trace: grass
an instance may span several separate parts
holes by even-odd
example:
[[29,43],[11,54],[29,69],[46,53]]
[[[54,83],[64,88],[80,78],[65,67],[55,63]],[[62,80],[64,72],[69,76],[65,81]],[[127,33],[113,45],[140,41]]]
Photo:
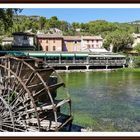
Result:
[[122,68],[117,71],[131,72],[140,72],[140,68]]

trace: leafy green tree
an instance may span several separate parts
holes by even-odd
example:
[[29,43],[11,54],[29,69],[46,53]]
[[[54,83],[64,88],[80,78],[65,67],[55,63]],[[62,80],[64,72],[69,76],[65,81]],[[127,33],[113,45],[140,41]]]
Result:
[[56,20],[58,20],[57,16],[52,16],[50,20],[58,21]]
[[41,31],[44,27],[46,22],[46,18],[44,17],[40,17],[39,20],[39,27]]
[[50,28],[58,28],[60,24],[60,22],[56,16],[54,16],[50,18],[48,22]]
[[139,55],[140,53],[140,43],[139,43],[134,47],[134,51],[135,49],[138,53]]
[[2,45],[2,50],[11,50],[12,47],[11,44],[4,44],[6,45]]
[[7,8],[9,9],[5,8],[1,8],[0,11],[0,19],[4,26],[4,29],[7,30],[11,27],[12,27],[13,23],[13,18],[14,14],[18,14],[17,13],[22,11],[22,9],[15,9]]
[[138,68],[140,67],[140,56],[138,56],[134,58],[133,63],[133,67]]
[[126,49],[128,45],[133,43],[133,37],[127,32],[116,30],[118,31],[113,32],[106,36],[105,40],[103,44],[104,47],[106,48],[110,47],[110,44],[114,45],[113,46],[113,52],[119,52],[124,51],[125,47]]
[[77,22],[73,22],[72,25],[72,27],[74,30],[80,27],[80,24]]
[[134,30],[135,33],[139,33],[139,29],[138,24],[135,28],[135,32]]

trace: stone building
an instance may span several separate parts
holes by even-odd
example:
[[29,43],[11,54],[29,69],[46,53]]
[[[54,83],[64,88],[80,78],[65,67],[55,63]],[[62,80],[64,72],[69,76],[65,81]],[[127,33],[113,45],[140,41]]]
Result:
[[101,48],[103,44],[103,38],[100,36],[82,36],[81,39],[81,51],[86,51],[90,49],[101,49]]
[[27,32],[17,32],[13,33],[13,38],[12,49],[15,50],[35,50],[36,48],[36,42],[35,44],[36,41],[35,34]]
[[77,52],[81,51],[81,37],[79,36],[64,36],[64,42],[63,51],[73,52]]
[[63,37],[59,35],[55,34],[38,34],[37,37],[37,43],[39,47],[40,45],[40,49],[44,51],[51,51],[55,52],[59,51],[57,52],[63,51]]

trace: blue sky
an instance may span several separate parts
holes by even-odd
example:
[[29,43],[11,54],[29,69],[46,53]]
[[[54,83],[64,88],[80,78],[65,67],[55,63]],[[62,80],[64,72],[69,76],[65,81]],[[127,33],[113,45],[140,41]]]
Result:
[[77,22],[83,22],[85,23],[94,20],[105,20],[113,22],[127,22],[136,20],[140,20],[140,8],[33,8],[24,8],[21,14],[22,15],[33,15],[44,16],[48,18],[52,17],[53,16],[57,16],[60,20],[64,20],[70,22],[68,23]]

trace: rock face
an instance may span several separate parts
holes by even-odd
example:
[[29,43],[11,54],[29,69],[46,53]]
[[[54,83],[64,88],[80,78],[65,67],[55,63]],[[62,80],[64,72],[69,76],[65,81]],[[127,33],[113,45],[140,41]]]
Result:
[[[34,59],[21,59],[13,57],[8,56],[4,56],[0,58],[0,78],[1,76],[0,83],[0,112],[1,110],[0,119],[0,131],[4,132],[7,131],[19,132],[26,131],[70,131],[73,118],[71,114],[71,99],[67,96],[63,98],[59,99],[57,93],[57,89],[62,87],[65,88],[65,84],[64,83],[52,67],[43,68],[43,64],[41,61]],[[69,112],[68,114],[64,114],[60,109],[64,106]]]

